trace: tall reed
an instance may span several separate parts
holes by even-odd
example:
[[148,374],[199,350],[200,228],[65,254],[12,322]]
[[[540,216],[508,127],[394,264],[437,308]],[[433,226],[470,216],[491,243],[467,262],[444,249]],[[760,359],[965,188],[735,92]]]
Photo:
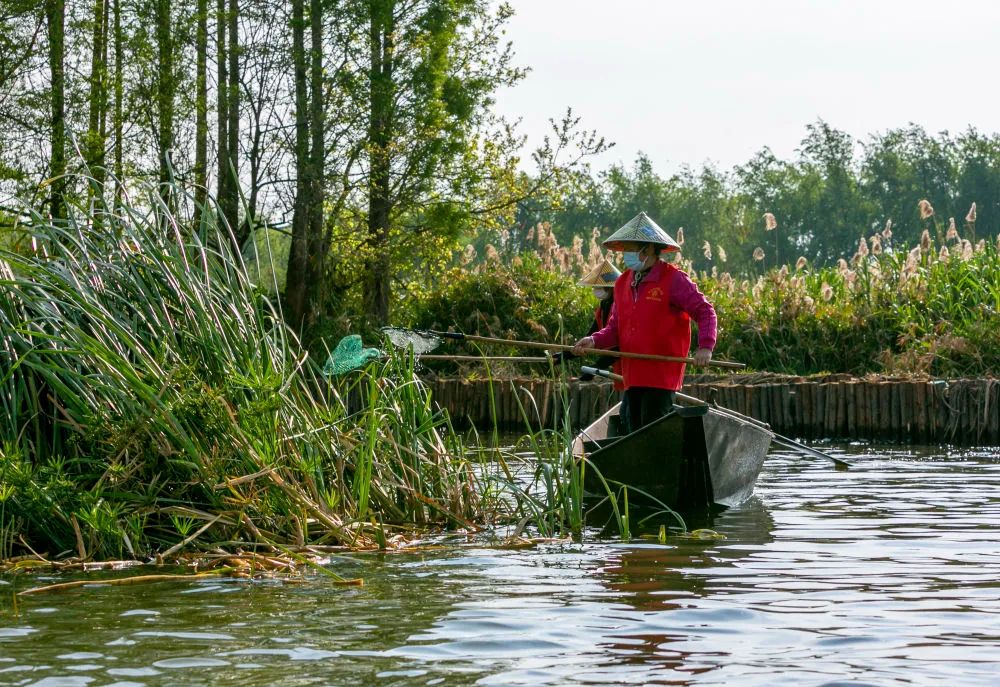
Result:
[[[16,228],[12,247],[0,250],[0,481],[4,489],[0,515],[0,554],[24,545],[55,555],[73,553],[85,557],[146,556],[175,546],[188,530],[212,523],[200,540],[370,545],[383,540],[386,524],[449,526],[482,518],[482,502],[460,440],[413,374],[411,363],[398,356],[331,385],[283,322],[279,308],[251,283],[227,226],[215,223],[216,209],[208,206],[200,224],[172,208],[194,205],[178,186],[166,194],[147,186],[120,205],[76,208],[65,222],[53,223],[36,212]],[[181,201],[169,208],[162,200],[166,195]]]
[[794,269],[784,266],[753,280],[741,280],[726,274],[699,274],[699,285],[716,306],[721,330],[716,356],[743,361],[754,369],[803,374],[826,372],[917,374],[947,377],[997,374],[1000,370],[1000,255],[996,244],[981,240],[976,244],[961,238],[953,227],[939,244],[927,231],[919,245],[886,248],[878,235],[860,241],[865,248],[835,267],[813,268],[802,258]]

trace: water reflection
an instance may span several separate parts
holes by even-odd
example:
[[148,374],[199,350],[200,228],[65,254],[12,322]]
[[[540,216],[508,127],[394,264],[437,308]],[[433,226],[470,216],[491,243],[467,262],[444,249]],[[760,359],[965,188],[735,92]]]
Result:
[[596,571],[609,589],[621,592],[621,600],[638,610],[660,610],[683,607],[683,600],[702,595],[707,578],[704,572],[722,565],[731,564],[772,541],[773,520],[759,499],[753,498],[739,508],[689,521],[690,530],[710,530],[705,537],[669,537],[669,544],[631,544],[614,547],[612,557]]
[[[62,684],[491,685],[640,684],[812,685],[855,684],[991,685],[1000,663],[1000,462],[993,451],[923,454],[902,449],[865,454],[865,447],[847,447],[856,466],[846,473],[787,454],[772,454],[758,484],[757,497],[740,508],[690,526],[711,527],[726,539],[617,542],[559,543],[515,551],[468,545],[396,555],[361,555],[336,563],[341,574],[366,578],[363,588],[330,587],[320,578],[300,585],[232,580],[148,587],[88,588],[61,595],[26,598],[16,619],[0,605],[0,685]],[[21,579],[0,587],[0,597],[28,583]]]

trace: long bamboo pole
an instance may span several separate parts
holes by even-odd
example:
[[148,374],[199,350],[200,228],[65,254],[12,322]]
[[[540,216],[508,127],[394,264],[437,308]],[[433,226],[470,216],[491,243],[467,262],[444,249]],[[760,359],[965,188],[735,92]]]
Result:
[[[572,351],[574,347],[569,345],[479,336],[455,332],[428,331],[427,334],[443,338],[455,340],[463,340],[486,343],[515,345],[532,348],[559,351]],[[689,357],[665,356],[594,348],[585,350],[587,354],[636,359],[652,360],[666,362],[679,362],[694,364],[694,358]],[[734,369],[740,369],[745,368],[745,364],[736,362],[713,360],[707,364],[713,366]]]

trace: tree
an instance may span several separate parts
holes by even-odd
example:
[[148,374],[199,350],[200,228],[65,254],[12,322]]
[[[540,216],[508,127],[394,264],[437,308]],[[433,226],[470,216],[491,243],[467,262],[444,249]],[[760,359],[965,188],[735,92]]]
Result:
[[94,192],[102,196],[105,177],[106,133],[107,111],[107,62],[108,4],[103,0],[94,0],[92,20],[92,42],[89,99],[89,109],[88,128],[85,145],[85,160],[96,182]]
[[227,219],[231,227],[235,228],[235,222],[232,217],[236,207],[237,182],[231,170],[232,158],[230,143],[229,127],[231,116],[229,101],[230,91],[228,85],[230,81],[229,73],[228,28],[226,0],[217,0],[215,11],[216,27],[216,116],[217,190],[216,195],[217,205],[221,215]]
[[219,83],[218,88],[227,90],[227,132],[228,139],[226,150],[228,155],[226,174],[229,178],[226,188],[226,196],[220,195],[220,206],[236,238],[237,247],[241,245],[246,236],[246,230],[241,228],[239,222],[239,194],[240,178],[239,174],[240,96],[240,74],[239,5],[238,0],[230,0],[226,16],[228,35],[227,57],[228,61],[228,83]]
[[977,205],[977,219],[970,227],[970,240],[1000,233],[1000,134],[984,135],[971,128],[959,138],[957,143],[960,169],[956,185],[957,217],[959,223],[966,214],[974,201]]
[[195,201],[199,218],[207,200],[208,172],[208,88],[207,65],[208,39],[208,0],[197,0],[196,17],[196,82],[195,105],[196,116],[194,181],[195,185]]
[[240,79],[243,108],[244,133],[240,156],[244,168],[245,204],[246,217],[241,227],[254,228],[264,214],[275,209],[276,196],[285,186],[283,165],[287,162],[288,153],[294,150],[294,143],[287,140],[287,131],[294,131],[294,121],[287,123],[294,111],[294,87],[287,79],[290,58],[287,35],[288,22],[277,21],[276,12],[280,9],[268,2],[255,2],[242,7],[242,34]]
[[367,77],[366,88],[352,89],[353,110],[366,113],[359,139],[366,167],[367,214],[361,246],[365,256],[363,268],[367,315],[379,325],[389,320],[394,264],[432,231],[457,235],[471,219],[478,187],[489,183],[484,147],[491,143],[481,138],[495,90],[518,81],[523,73],[512,66],[510,48],[499,43],[500,28],[510,14],[507,6],[492,14],[485,0],[374,0],[367,2],[352,1],[344,4],[355,25],[367,26],[353,59]]
[[155,36],[157,52],[156,79],[157,120],[156,135],[157,140],[158,178],[161,185],[161,192],[166,200],[167,184],[171,180],[170,155],[175,143],[174,136],[174,115],[176,84],[174,69],[174,37],[171,0],[156,0],[155,17],[156,27]]
[[50,186],[50,213],[53,220],[66,219],[66,205],[65,194],[67,185],[65,180],[66,166],[65,77],[64,55],[65,43],[65,0],[46,0],[45,8],[48,30],[48,47],[50,86]]
[[[113,127],[115,144],[114,155],[114,174],[121,184],[124,180],[124,68],[123,64],[124,56],[124,42],[121,11],[121,0],[113,0],[114,6],[113,14],[114,18],[114,62],[115,66],[114,79],[114,96]],[[121,187],[119,184],[116,188],[116,204],[120,201]]]
[[921,199],[929,199],[940,217],[954,215],[957,209],[951,199],[956,177],[955,147],[945,133],[938,139],[928,135],[920,126],[912,125],[903,129],[892,130],[880,135],[873,135],[864,147],[864,155],[861,166],[861,188],[871,204],[873,219],[880,224],[891,218],[893,224],[894,240],[905,244],[912,244],[919,240],[923,227],[919,220],[917,205]]
[[[308,18],[300,1],[293,2],[293,56],[296,91],[296,195],[286,297],[296,326],[312,321],[330,291],[341,292],[360,286],[368,319],[378,324],[388,321],[393,286],[425,247],[456,239],[475,217],[484,222],[499,208],[514,207],[511,197],[491,206],[481,191],[513,180],[517,173],[509,156],[515,146],[502,126],[492,133],[487,132],[492,92],[501,85],[515,82],[522,72],[510,67],[510,50],[499,45],[499,28],[509,15],[509,7],[492,14],[486,0],[343,0],[330,15],[329,34],[324,42],[316,35],[319,4],[311,4]],[[311,30],[311,78],[307,73],[304,33],[307,23]],[[329,87],[324,89],[319,59],[326,61]],[[326,201],[326,220],[309,212]]]
[[[320,0],[310,0],[308,17],[305,11],[304,0],[293,0],[292,21],[296,106],[295,164],[297,181],[292,227],[292,244],[289,258],[286,297],[289,319],[293,326],[301,328],[312,324],[316,315],[315,298],[328,245],[323,233],[323,166],[325,149],[324,134],[323,75],[323,39],[322,8]],[[307,25],[310,31],[310,50],[306,53],[305,34]]]
[[855,163],[855,141],[847,133],[837,130],[821,119],[814,124],[807,125],[808,136],[802,141],[800,150],[802,170],[805,176],[817,179],[815,202],[810,208],[810,213],[803,218],[811,229],[807,246],[811,259],[821,262],[835,261],[839,257],[852,255],[857,246],[859,237],[868,235],[874,227],[871,211],[864,202],[858,186],[858,174]]
[[[17,132],[26,129],[16,112],[23,89],[25,75],[32,72],[36,62],[35,58],[39,45],[47,35],[48,17],[47,5],[40,12],[36,3],[29,0],[7,0],[0,12],[0,120],[3,124],[3,133],[0,137],[0,182],[10,179],[16,180],[24,177],[24,160],[17,150]],[[34,135],[45,139],[44,131],[37,131]]]

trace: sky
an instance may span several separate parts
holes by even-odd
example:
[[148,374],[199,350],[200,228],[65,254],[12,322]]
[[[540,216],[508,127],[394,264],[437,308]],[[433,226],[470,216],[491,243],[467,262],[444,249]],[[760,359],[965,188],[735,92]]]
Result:
[[971,126],[986,134],[1000,131],[1000,78],[1000,1],[965,0],[507,0],[516,11],[505,36],[513,43],[518,64],[532,69],[523,82],[498,94],[497,111],[521,122],[520,129],[533,147],[548,130],[548,119],[561,117],[569,105],[582,123],[617,145],[591,163],[596,170],[618,163],[631,164],[640,150],[647,154],[661,175],[711,162],[725,171],[745,162],[766,146],[782,159],[793,159],[809,124],[821,119],[859,139],[915,123],[933,134],[945,130],[957,135]]

